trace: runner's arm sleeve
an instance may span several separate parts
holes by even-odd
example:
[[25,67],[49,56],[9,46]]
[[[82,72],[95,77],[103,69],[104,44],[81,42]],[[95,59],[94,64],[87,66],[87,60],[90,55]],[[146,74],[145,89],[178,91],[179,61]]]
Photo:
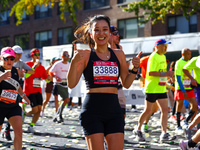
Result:
[[177,79],[177,81],[182,92],[185,93],[186,91],[181,80],[181,76],[180,75],[176,75]]

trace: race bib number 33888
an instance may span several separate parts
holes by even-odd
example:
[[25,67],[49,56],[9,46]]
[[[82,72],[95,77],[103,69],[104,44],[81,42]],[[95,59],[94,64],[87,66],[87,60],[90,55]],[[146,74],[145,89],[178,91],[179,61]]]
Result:
[[117,63],[116,62],[104,61],[95,61],[93,65],[93,72],[94,80],[94,84],[117,84],[119,72]]

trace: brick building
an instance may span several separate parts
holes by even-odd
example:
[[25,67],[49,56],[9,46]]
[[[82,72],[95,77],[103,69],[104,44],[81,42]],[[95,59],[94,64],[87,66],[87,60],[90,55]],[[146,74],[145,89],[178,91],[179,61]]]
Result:
[[[36,7],[34,15],[29,16],[25,15],[23,17],[23,23],[16,27],[16,20],[14,16],[9,17],[10,9],[2,15],[2,20],[0,23],[0,48],[7,46],[12,46],[16,44],[20,45],[24,50],[28,50],[34,47],[41,48],[45,46],[51,46],[69,44],[73,41],[73,32],[76,27],[73,23],[71,19],[67,19],[65,23],[60,19],[59,12],[59,5],[54,5],[56,6],[52,9],[49,7]],[[184,35],[191,33],[196,33],[200,32],[200,14],[195,14],[190,17],[189,21],[185,19],[182,15],[178,15],[174,16],[172,15],[166,16],[165,25],[160,22],[154,25],[149,22],[144,25],[139,25],[138,20],[134,13],[123,12],[120,6],[125,6],[128,2],[135,1],[133,0],[80,0],[83,5],[83,9],[77,12],[78,27],[88,16],[92,16],[96,14],[104,14],[110,17],[112,25],[117,26],[122,37],[122,43],[126,41],[132,41],[129,39],[143,39],[147,37],[158,36],[168,36],[173,35],[178,33]]]

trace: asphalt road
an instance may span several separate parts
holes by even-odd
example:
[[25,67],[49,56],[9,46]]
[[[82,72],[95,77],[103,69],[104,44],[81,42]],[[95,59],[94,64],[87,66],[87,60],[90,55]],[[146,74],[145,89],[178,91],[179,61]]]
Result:
[[[73,150],[86,150],[87,148],[82,129],[79,123],[78,117],[81,109],[75,108],[74,107],[71,111],[66,107],[64,111],[64,123],[54,123],[52,120],[55,110],[51,107],[47,107],[45,111],[45,117],[39,119],[35,126],[36,133],[34,134],[28,133],[27,128],[31,120],[31,117],[26,117],[23,126],[23,149],[32,150],[60,150],[64,149]],[[159,113],[152,116],[149,125],[150,132],[145,134],[147,142],[143,143],[137,142],[134,135],[133,135],[132,131],[136,125],[139,116],[144,106],[137,106],[137,112],[127,111],[125,131],[125,139],[124,150],[137,150],[146,149],[151,150],[176,149],[180,149],[178,144],[181,139],[185,139],[185,134],[178,135],[176,140],[174,142],[164,143],[158,143],[161,130],[160,129],[160,123],[159,119],[160,115]],[[12,150],[13,145],[12,141],[7,141],[0,136],[0,149]],[[175,135],[175,122],[170,122],[169,120],[168,125],[169,133]],[[14,138],[13,131],[11,131],[12,140]],[[28,106],[27,109],[31,109]]]

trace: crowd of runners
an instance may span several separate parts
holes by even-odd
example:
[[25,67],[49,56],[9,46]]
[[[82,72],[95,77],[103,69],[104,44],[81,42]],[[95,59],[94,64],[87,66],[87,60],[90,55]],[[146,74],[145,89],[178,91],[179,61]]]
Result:
[[[84,43],[89,45],[90,49],[82,50],[77,50],[74,44],[74,55],[69,63],[70,57],[68,51],[63,51],[60,58],[55,57],[51,58],[50,64],[45,68],[40,61],[40,52],[37,48],[33,48],[30,53],[31,60],[27,62],[22,62],[21,58],[23,51],[21,47],[17,45],[10,47],[5,47],[1,49],[0,79],[0,90],[1,94],[0,99],[0,130],[6,117],[8,122],[2,131],[2,136],[8,140],[12,140],[10,133],[10,124],[14,131],[14,146],[15,150],[22,150],[22,125],[26,116],[32,116],[32,120],[28,128],[29,133],[35,133],[34,127],[40,117],[45,116],[45,108],[53,92],[55,103],[55,114],[52,121],[56,123],[64,122],[63,111],[68,103],[70,107],[72,104],[73,93],[69,98],[68,88],[73,89],[80,88],[80,82],[83,77],[85,80],[87,93],[82,105],[81,91],[78,92],[78,106],[82,109],[79,118],[89,150],[102,150],[106,149],[113,150],[122,150],[124,146],[124,131],[126,112],[126,98],[123,92],[123,88],[129,88],[135,79],[139,78],[142,90],[145,95],[145,106],[143,111],[140,115],[137,126],[133,131],[138,141],[146,142],[143,132],[148,132],[148,121],[155,112],[160,109],[161,132],[159,138],[161,142],[174,140],[177,137],[170,135],[167,131],[167,126],[169,118],[177,122],[176,134],[185,133],[187,140],[180,141],[179,145],[182,150],[189,150],[196,147],[200,139],[200,131],[195,128],[200,122],[200,116],[198,112],[200,105],[200,56],[191,57],[192,51],[188,48],[183,48],[181,52],[181,58],[169,66],[168,62],[165,56],[168,44],[174,44],[164,39],[158,39],[155,43],[151,54],[140,59],[142,52],[131,59],[131,62],[127,61],[120,42],[118,29],[110,24],[110,19],[104,15],[97,15],[88,19],[88,21],[77,29],[73,35],[78,39],[73,43],[78,42]],[[43,101],[41,83],[42,79],[46,81],[45,88],[45,98]],[[26,112],[26,105],[30,105],[31,109]],[[63,99],[59,105],[58,94]],[[193,136],[191,130],[197,131]],[[172,111],[172,116],[167,115]],[[184,101],[188,102],[187,107]]]

